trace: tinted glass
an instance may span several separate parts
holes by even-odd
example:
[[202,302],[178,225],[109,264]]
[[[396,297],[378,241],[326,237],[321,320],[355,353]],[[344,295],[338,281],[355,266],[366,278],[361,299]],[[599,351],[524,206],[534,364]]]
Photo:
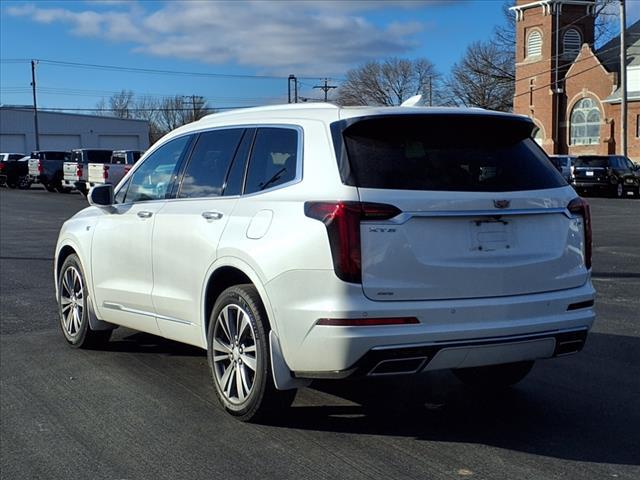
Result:
[[81,163],[82,161],[82,157],[81,152],[77,152],[75,151],[71,153],[71,161],[74,162]]
[[608,167],[608,157],[599,157],[595,156],[591,157],[584,156],[586,157],[578,157],[575,162],[575,167]]
[[173,140],[162,146],[152,153],[133,174],[125,199],[126,203],[162,199],[166,198],[174,176],[180,161],[191,139],[189,135]]
[[34,158],[39,158],[42,160],[59,160],[70,161],[71,152],[57,151],[46,151],[44,152],[39,152],[36,157],[31,157]]
[[115,196],[115,203],[123,203],[130,183],[130,181],[127,181],[120,189]]
[[136,163],[140,158],[142,154],[142,152],[138,151],[134,151],[132,154],[133,158],[133,162],[131,163]]
[[85,152],[85,163],[109,163],[113,151],[105,150],[90,150]]
[[201,133],[194,148],[183,177],[179,194],[180,198],[214,197],[222,194],[224,184],[226,176],[243,133],[243,129],[224,129]]
[[260,128],[257,132],[250,160],[244,194],[253,193],[277,186],[290,181],[296,177],[297,151],[298,134],[296,130],[283,128]]
[[506,117],[471,115],[449,115],[412,115],[376,118],[359,121],[341,131],[346,151],[342,149],[342,141],[334,126],[333,130],[340,170],[344,183],[367,188],[407,190],[492,191],[517,191],[560,187],[567,184],[545,154],[529,136],[534,125],[526,121]]
[[124,153],[120,153],[118,154],[114,154],[111,156],[110,163],[115,164],[126,164],[126,154]]
[[239,147],[237,151],[227,179],[223,194],[225,196],[241,195],[242,189],[246,163],[253,140],[255,132],[254,128],[245,131]]

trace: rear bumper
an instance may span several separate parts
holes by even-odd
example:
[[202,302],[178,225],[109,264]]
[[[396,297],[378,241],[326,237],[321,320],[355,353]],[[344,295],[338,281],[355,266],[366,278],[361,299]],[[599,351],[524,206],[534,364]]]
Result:
[[587,328],[574,329],[504,337],[430,343],[418,345],[392,346],[376,347],[370,350],[350,368],[342,371],[328,372],[296,372],[299,377],[324,378],[342,378],[354,376],[381,376],[418,373],[422,371],[457,368],[465,368],[548,358],[573,354],[579,352],[585,344],[588,332]]
[[[373,359],[379,362],[398,355],[403,358],[418,357],[424,362],[413,370],[456,368],[552,357],[557,354],[558,335],[575,331],[588,332],[595,318],[593,303],[595,292],[590,281],[578,288],[542,293],[502,297],[428,301],[373,301],[366,298],[360,285],[347,284],[338,280],[332,271],[290,271],[267,283],[266,287],[283,353],[289,367],[297,376],[309,378],[333,378],[366,372]],[[352,327],[317,325],[319,318],[417,317],[419,324]]]

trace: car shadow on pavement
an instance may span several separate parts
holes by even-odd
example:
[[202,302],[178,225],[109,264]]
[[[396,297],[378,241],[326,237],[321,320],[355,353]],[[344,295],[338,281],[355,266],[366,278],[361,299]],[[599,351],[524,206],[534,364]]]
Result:
[[[573,357],[539,362],[530,376],[519,385],[500,392],[481,392],[468,389],[448,371],[431,372],[413,376],[362,379],[339,382],[314,382],[311,388],[336,405],[321,406],[309,405],[303,395],[286,416],[277,419],[277,426],[311,430],[361,434],[412,437],[418,440],[479,444],[569,460],[630,465],[640,465],[640,415],[638,405],[640,386],[637,375],[640,344],[639,338],[591,333],[587,351]],[[622,383],[607,368],[598,367],[603,357],[614,357],[630,367]]]
[[162,354],[173,356],[183,356],[206,357],[206,351],[200,348],[166,339],[161,337],[120,327],[115,331],[111,341],[108,344],[100,349],[105,351],[137,353]]

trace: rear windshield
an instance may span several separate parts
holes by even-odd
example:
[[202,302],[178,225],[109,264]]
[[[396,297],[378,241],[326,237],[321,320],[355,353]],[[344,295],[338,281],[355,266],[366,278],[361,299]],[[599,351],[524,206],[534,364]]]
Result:
[[608,167],[608,158],[598,157],[578,157],[575,162],[575,167]]
[[530,138],[533,124],[523,119],[496,116],[443,114],[415,115],[379,117],[339,122],[331,126],[342,179],[345,184],[366,188],[410,190],[493,191],[509,191],[553,188],[566,185],[565,181],[553,166],[539,146]]
[[63,151],[41,151],[39,152],[32,152],[31,158],[43,160],[63,160],[65,161],[70,160],[71,153]]
[[112,155],[112,151],[106,150],[90,150],[85,152],[85,163],[109,163]]

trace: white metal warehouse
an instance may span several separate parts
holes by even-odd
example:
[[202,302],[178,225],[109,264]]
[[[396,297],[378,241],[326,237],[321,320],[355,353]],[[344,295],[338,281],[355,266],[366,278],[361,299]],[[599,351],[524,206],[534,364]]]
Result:
[[[113,117],[43,111],[38,111],[40,150],[69,150],[73,148],[98,148],[144,150],[149,147],[149,124],[146,120],[123,119]],[[0,152],[11,152],[28,153],[36,149],[34,118],[34,110],[28,107],[0,106]]]

